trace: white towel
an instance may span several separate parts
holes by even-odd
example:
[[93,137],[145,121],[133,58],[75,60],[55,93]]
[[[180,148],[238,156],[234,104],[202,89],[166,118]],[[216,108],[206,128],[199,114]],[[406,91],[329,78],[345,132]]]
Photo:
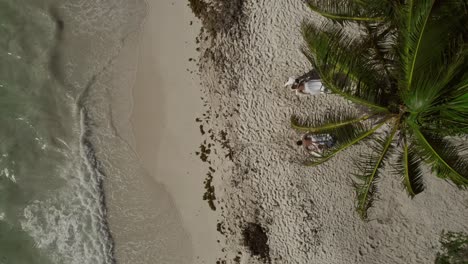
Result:
[[304,83],[304,88],[305,88],[303,92],[312,95],[320,94],[324,93],[324,89],[325,90],[321,81],[317,79],[315,80],[311,80]]

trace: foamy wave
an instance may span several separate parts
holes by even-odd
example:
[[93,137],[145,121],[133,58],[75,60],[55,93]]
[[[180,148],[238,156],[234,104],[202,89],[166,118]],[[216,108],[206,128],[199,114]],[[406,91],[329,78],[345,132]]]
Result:
[[106,223],[101,184],[102,177],[96,169],[96,161],[90,145],[85,142],[86,131],[84,123],[84,115],[82,112],[82,144],[80,150],[76,152],[76,160],[63,167],[62,177],[70,180],[56,193],[52,193],[49,199],[42,201],[35,201],[24,208],[24,219],[21,223],[21,227],[33,238],[37,247],[46,251],[54,262],[61,263],[81,264],[86,263],[113,263],[112,244]]
[[[42,202],[36,201],[29,205],[24,210],[24,215],[25,219],[21,223],[22,229],[27,232],[34,240],[37,247],[46,251],[53,261],[57,263],[69,263],[73,264],[92,263],[112,263],[112,257],[109,253],[109,250],[104,250],[109,242],[107,236],[100,235],[99,229],[102,229],[102,219],[100,215],[92,212],[96,212],[96,208],[89,206],[92,202],[75,195],[76,191],[63,190],[56,199],[51,199]],[[69,201],[67,204],[62,201]],[[89,213],[82,212],[87,210]]]

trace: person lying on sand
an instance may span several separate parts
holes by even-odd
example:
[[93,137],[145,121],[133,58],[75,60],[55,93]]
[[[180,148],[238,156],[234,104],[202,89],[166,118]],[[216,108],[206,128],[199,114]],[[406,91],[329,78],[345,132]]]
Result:
[[320,150],[316,144],[309,139],[303,138],[303,139],[296,142],[298,146],[303,146],[306,151],[313,156],[318,157],[322,157],[322,155],[320,152]]
[[301,146],[303,146],[306,151],[312,155],[316,157],[322,157],[324,151],[334,146],[335,142],[334,138],[329,134],[322,134],[316,135],[308,133],[303,136],[301,140],[297,141],[296,145]]
[[295,90],[296,94],[305,94],[314,95],[319,94],[328,93],[327,89],[323,85],[320,79],[314,70],[299,77],[289,77],[288,82],[285,83],[284,87],[291,86],[291,90]]

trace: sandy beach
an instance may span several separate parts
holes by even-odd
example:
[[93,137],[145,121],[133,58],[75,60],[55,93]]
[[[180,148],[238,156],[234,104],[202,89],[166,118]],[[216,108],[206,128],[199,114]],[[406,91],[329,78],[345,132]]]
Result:
[[[332,94],[313,97],[299,97],[282,87],[287,78],[310,70],[310,66],[299,50],[302,43],[299,28],[302,19],[318,20],[300,0],[274,1],[192,1],[193,15],[186,2],[152,1],[145,7],[146,17],[140,30],[128,35],[112,70],[99,78],[100,85],[113,87],[111,121],[95,119],[108,125],[100,134],[99,144],[119,148],[96,153],[99,159],[109,170],[104,184],[110,229],[115,243],[115,253],[118,263],[232,263],[236,264],[277,263],[318,263],[337,264],[360,263],[432,263],[440,246],[439,239],[442,231],[468,231],[468,198],[466,193],[435,177],[427,177],[427,191],[411,200],[400,187],[400,178],[383,176],[380,186],[380,195],[369,222],[363,222],[355,212],[351,170],[352,156],[365,148],[351,148],[320,167],[308,168],[301,165],[305,153],[294,144],[301,135],[292,130],[289,123],[291,114],[321,114],[339,108],[354,108],[352,104]],[[133,104],[127,104],[129,98],[133,98]]]
[[[352,156],[358,151],[367,151],[362,148],[354,148],[336,157],[332,161],[315,168],[308,168],[300,165],[305,155],[294,143],[301,135],[290,129],[289,120],[292,113],[303,115],[320,114],[340,108],[354,108],[351,104],[332,94],[312,97],[298,97],[283,87],[288,77],[310,71],[310,66],[299,50],[302,43],[300,24],[304,19],[319,20],[300,0],[283,1],[236,1],[241,5],[238,24],[232,23],[221,28],[213,38],[208,29],[202,36],[200,70],[204,90],[208,95],[208,106],[211,110],[208,122],[213,129],[212,135],[225,133],[231,154],[226,160],[224,172],[216,176],[222,179],[223,222],[228,248],[236,257],[226,259],[227,263],[325,263],[329,264],[364,263],[433,263],[439,246],[439,239],[442,231],[468,231],[468,194],[433,176],[426,177],[427,190],[413,199],[409,198],[401,187],[400,179],[388,173],[381,181],[378,203],[370,211],[370,222],[363,222],[354,211],[354,193],[351,171]],[[219,11],[199,12],[207,29],[213,28],[212,17],[230,14],[231,7],[221,1],[212,1]]]
[[[378,114],[351,121],[343,114],[346,125],[336,132],[329,123],[321,128],[327,139],[310,143],[323,145],[326,162],[314,167],[303,166],[312,154],[295,143],[304,136],[291,127],[291,116],[325,115],[340,110],[362,114],[365,110],[333,93],[320,93],[315,79],[315,95],[299,95],[284,86],[290,76],[299,76],[311,70],[311,65],[300,50],[303,43],[300,28],[305,19],[317,23],[322,20],[307,7],[304,0],[170,0],[48,0],[0,1],[1,59],[0,86],[2,94],[0,177],[0,263],[132,264],[432,264],[442,248],[441,235],[447,232],[468,233],[468,190],[455,187],[449,180],[463,184],[468,149],[462,149],[460,159],[450,141],[468,140],[455,133],[465,132],[466,74],[465,48],[466,32],[458,33],[458,27],[467,23],[468,12],[458,21],[450,12],[463,6],[441,1],[404,2],[392,11],[392,21],[399,25],[385,25],[388,12],[371,5],[371,16],[364,19],[375,36],[350,48],[356,48],[368,63],[355,62],[352,58],[336,64],[347,74],[325,73],[331,67],[329,51],[321,75],[340,82],[353,77],[350,89],[379,99]],[[358,154],[369,153],[371,146],[365,144],[344,148],[368,136],[380,135],[385,128],[391,131],[373,165],[353,166]],[[348,141],[341,131],[360,122],[372,122],[379,119],[372,130]],[[385,157],[402,148],[402,162],[406,164],[406,178],[398,175]],[[357,196],[362,198],[361,205],[364,209],[374,190],[373,181],[378,181],[377,196],[364,222],[355,210]],[[405,182],[410,194],[421,191],[419,161],[432,161],[439,178],[428,169],[421,171],[425,191],[411,199],[402,186]],[[370,174],[360,193],[353,186],[356,170]],[[431,40],[442,33],[450,43],[435,43],[435,53]],[[329,80],[322,80],[326,90],[349,93],[335,88]],[[438,151],[430,146],[441,143],[449,150]],[[349,69],[359,64],[365,66],[356,73]],[[453,16],[458,24],[445,22]],[[445,32],[447,25],[455,30]],[[374,71],[385,70],[385,76]]]

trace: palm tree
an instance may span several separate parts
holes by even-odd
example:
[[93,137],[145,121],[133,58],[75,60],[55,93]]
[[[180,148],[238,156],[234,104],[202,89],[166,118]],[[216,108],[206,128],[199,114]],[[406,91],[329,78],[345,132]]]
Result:
[[328,133],[335,136],[337,143],[320,157],[306,161],[306,165],[315,166],[324,163],[353,145],[365,143],[371,147],[371,153],[362,154],[354,161],[357,168],[355,185],[357,197],[356,208],[361,218],[366,219],[368,210],[373,204],[383,167],[396,155],[395,164],[390,164],[401,178],[402,183],[411,198],[424,190],[423,166],[427,165],[439,177],[450,181],[461,188],[468,185],[468,162],[462,155],[468,147],[453,139],[468,134],[468,21],[467,0],[449,1],[439,0],[358,0],[352,1],[334,0],[307,0],[309,7],[324,18],[320,25],[304,22],[302,29],[305,42],[303,52],[319,75],[324,85],[334,93],[360,106],[362,110],[358,115],[351,111],[340,111],[329,113],[324,117],[292,117],[292,127],[300,131],[316,134]]

